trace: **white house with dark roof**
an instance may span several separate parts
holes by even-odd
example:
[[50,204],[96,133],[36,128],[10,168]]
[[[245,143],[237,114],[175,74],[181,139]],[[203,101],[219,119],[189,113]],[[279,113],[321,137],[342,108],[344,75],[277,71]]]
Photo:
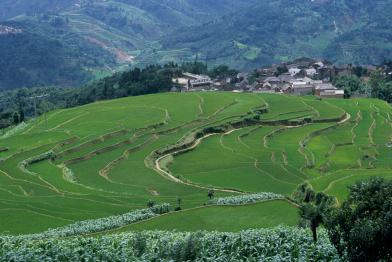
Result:
[[329,90],[334,91],[334,90],[338,90],[338,88],[337,88],[330,83],[322,83],[324,84],[319,84],[315,85],[315,95],[321,96],[321,93]]
[[325,91],[321,91],[319,96],[323,98],[344,98],[344,90],[323,90]]
[[297,83],[299,82],[295,83],[291,86],[291,92],[296,95],[308,95],[313,94],[314,88],[314,86],[310,84],[304,83]]
[[212,86],[213,82],[210,77],[209,77],[205,75],[199,75],[188,73],[183,73],[183,76],[187,78],[188,80],[187,84],[188,90],[189,91],[193,91],[204,90],[205,88],[209,88]]
[[284,74],[283,74],[279,76],[278,77],[282,83],[289,83],[294,80],[294,78],[290,73],[286,73]]
[[274,84],[279,83],[282,81],[277,77],[267,77],[264,81],[265,83],[269,82],[267,83]]

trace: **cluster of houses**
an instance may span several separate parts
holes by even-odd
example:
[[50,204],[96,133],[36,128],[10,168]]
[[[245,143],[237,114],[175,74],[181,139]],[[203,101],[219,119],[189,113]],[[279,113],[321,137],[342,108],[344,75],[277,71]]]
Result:
[[332,75],[333,66],[320,61],[312,61],[307,60],[303,61],[298,61],[298,63],[286,64],[274,66],[267,68],[262,68],[257,70],[258,76],[255,81],[250,85],[246,77],[242,74],[243,82],[237,84],[237,88],[244,89],[251,92],[262,93],[281,93],[297,95],[315,95],[327,98],[344,98],[344,90],[340,90],[333,85],[330,81]]
[[259,93],[281,93],[297,95],[316,95],[321,97],[325,97],[344,98],[344,90],[340,90],[334,86],[329,82],[321,80],[314,80],[309,77],[296,77],[289,74],[283,74],[277,77],[268,77],[258,80],[255,84],[251,85],[249,91]]
[[172,91],[192,92],[193,91],[217,91],[221,90],[237,92],[270,93],[277,93],[299,95],[316,95],[325,98],[344,98],[344,90],[340,90],[333,85],[330,80],[337,69],[332,65],[322,61],[306,60],[303,61],[299,60],[296,63],[275,65],[271,67],[258,69],[252,73],[240,73],[235,77],[227,77],[220,79],[212,79],[205,75],[199,75],[188,73],[183,73],[182,77],[173,80],[178,84]]
[[15,34],[21,33],[23,31],[20,29],[8,26],[2,25],[0,25],[0,35]]
[[[296,77],[289,74],[283,74],[276,77],[272,76],[259,79],[252,84],[246,84],[242,81],[234,85],[233,92],[273,93],[280,93],[298,95],[315,95],[326,98],[344,98],[344,90],[340,90],[328,82],[321,80],[314,80],[309,77]],[[179,91],[184,92],[207,91],[214,91],[225,90],[221,81],[213,81],[210,77],[203,75],[197,75],[189,73],[184,73],[182,77],[175,79],[176,83],[182,86],[181,88],[173,87],[172,91],[175,92]],[[236,79],[242,79],[243,75],[238,75]],[[226,80],[227,84],[229,84],[231,80]]]

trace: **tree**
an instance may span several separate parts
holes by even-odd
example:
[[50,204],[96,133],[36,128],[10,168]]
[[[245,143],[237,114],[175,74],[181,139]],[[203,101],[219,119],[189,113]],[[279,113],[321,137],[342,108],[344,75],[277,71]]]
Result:
[[369,84],[371,88],[371,91],[372,97],[377,98],[379,98],[382,87],[385,83],[385,78],[381,71],[377,71],[371,74]]
[[228,66],[224,65],[219,65],[211,70],[208,74],[210,77],[215,78],[233,77],[237,75],[239,71],[231,69]]
[[297,202],[299,204],[303,203],[307,203],[311,202],[314,198],[315,197],[315,193],[312,187],[309,183],[303,183],[298,186],[296,190],[293,194],[292,197],[296,203]]
[[288,72],[288,69],[286,65],[284,63],[282,66],[278,66],[276,70],[275,76],[279,76],[283,74]]
[[213,198],[215,193],[214,190],[209,190],[208,193],[208,197],[211,201],[212,199]]
[[356,93],[359,94],[368,94],[369,92],[369,88],[360,78],[355,75],[344,75],[339,77],[335,78],[333,82],[335,86],[341,89],[345,90],[345,97],[347,98],[351,97],[351,95]]
[[22,106],[19,106],[19,121],[22,122],[25,120],[25,116],[24,111]]
[[350,260],[354,262],[367,261],[391,261],[392,257],[392,181],[387,181],[382,178],[374,178],[370,180],[358,182],[349,188],[349,195],[347,200],[331,214],[329,221],[326,225],[331,241],[335,246],[341,255],[346,252]]
[[392,82],[388,82],[381,85],[378,95],[378,98],[387,101],[388,103],[392,103]]
[[293,194],[293,199],[301,206],[299,211],[301,219],[302,219],[308,223],[311,230],[314,242],[317,242],[317,229],[321,224],[325,224],[332,209],[335,204],[335,199],[321,192],[317,193],[314,191],[309,183],[303,183],[297,187],[297,190]]
[[390,103],[392,102],[392,83],[384,73],[380,71],[376,71],[371,75],[369,83],[371,90],[372,97],[384,100]]
[[13,117],[13,124],[17,125],[18,124],[22,121],[20,121],[20,117],[18,113],[19,112],[14,112]]
[[184,63],[181,65],[181,69],[183,72],[187,72],[195,74],[206,74],[208,73],[208,69],[206,65],[203,63],[195,61],[196,62],[190,63]]
[[304,203],[300,208],[300,217],[308,221],[312,234],[314,242],[316,243],[318,239],[317,236],[317,228],[322,224],[326,223],[330,212],[331,212],[335,202],[334,198],[329,196],[324,193],[320,192],[321,193],[317,193],[312,201],[308,203]]
[[182,199],[179,197],[178,196],[176,200],[177,202],[177,208],[176,206],[175,211],[179,211],[183,208],[181,208]]
[[150,208],[154,207],[155,205],[155,201],[151,200],[150,199],[147,203],[147,207]]
[[360,77],[365,76],[368,74],[368,70],[366,68],[359,66],[355,66],[357,67],[353,67],[352,70],[355,75],[360,78]]

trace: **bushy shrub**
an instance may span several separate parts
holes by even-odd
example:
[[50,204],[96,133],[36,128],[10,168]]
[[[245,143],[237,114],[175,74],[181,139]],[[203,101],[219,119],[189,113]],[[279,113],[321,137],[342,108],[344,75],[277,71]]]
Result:
[[155,205],[151,208],[150,209],[153,213],[158,214],[164,214],[170,212],[170,204],[168,204],[164,203],[166,204],[156,205]]
[[278,194],[267,192],[260,192],[262,193],[249,194],[245,195],[241,195],[226,197],[218,198],[210,200],[209,204],[224,205],[239,205],[253,203],[259,202],[267,200],[273,200],[284,199],[284,196]]
[[140,221],[148,219],[170,211],[170,205],[165,203],[166,204],[156,205],[151,208],[136,210],[125,214],[97,219],[82,221],[63,227],[48,230],[42,233],[28,235],[18,237],[24,239],[37,239],[52,238],[73,236],[93,233],[100,232],[113,229],[131,224]]
[[25,160],[20,163],[20,167],[25,168],[27,168],[27,166],[41,161],[50,159],[54,158],[56,154],[55,153],[54,151],[49,151],[42,154],[38,155],[37,155]]

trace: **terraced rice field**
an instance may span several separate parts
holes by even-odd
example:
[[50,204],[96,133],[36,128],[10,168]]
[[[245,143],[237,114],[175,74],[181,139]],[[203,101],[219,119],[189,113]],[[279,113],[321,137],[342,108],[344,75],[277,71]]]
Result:
[[[196,230],[200,229],[234,231],[251,227],[266,227],[281,224],[293,225],[297,223],[297,212],[295,207],[285,200],[243,206],[217,207],[205,206],[208,191],[214,188],[216,197],[256,192],[272,192],[289,196],[300,182],[309,181],[315,189],[334,195],[341,201],[346,195],[347,186],[357,180],[374,176],[392,177],[392,108],[382,101],[368,99],[346,100],[318,100],[312,97],[223,93],[210,93],[166,94],[152,95],[100,102],[76,108],[53,111],[22,128],[18,128],[0,139],[0,230],[4,234],[33,233],[83,220],[111,216],[146,207],[147,201],[168,202],[175,206],[178,196],[182,199],[182,212],[169,214],[127,227],[121,230],[161,229]],[[236,216],[238,220],[229,219]]]
[[183,211],[176,213],[172,213],[153,219],[144,222],[138,223],[115,230],[104,233],[109,234],[131,231],[154,230],[165,230],[169,231],[174,230],[187,232],[204,230],[209,231],[234,232],[238,232],[242,230],[258,228],[275,227],[283,224],[295,227],[298,223],[297,212],[296,208],[286,201],[280,200],[262,203],[239,206],[225,206],[196,208]]

